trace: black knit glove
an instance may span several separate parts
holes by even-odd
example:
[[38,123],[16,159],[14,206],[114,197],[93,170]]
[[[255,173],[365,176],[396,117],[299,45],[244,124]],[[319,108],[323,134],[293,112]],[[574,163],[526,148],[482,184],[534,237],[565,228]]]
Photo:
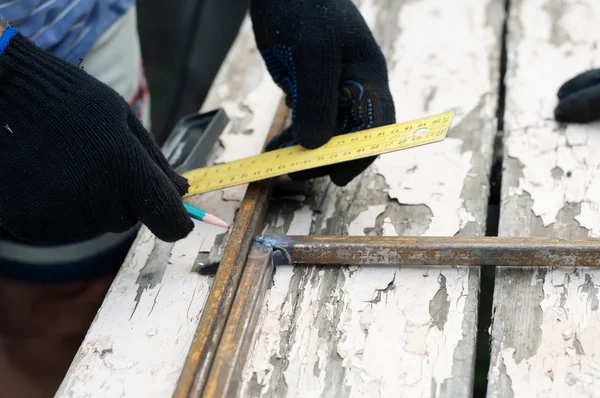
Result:
[[558,91],[558,96],[559,102],[555,110],[555,119],[560,122],[571,123],[586,123],[600,119],[600,69],[594,69],[579,74],[570,79],[563,84]]
[[141,220],[160,240],[174,241],[185,237],[193,228],[193,223],[182,204],[181,197],[188,189],[187,181],[172,170],[159,148],[123,98],[115,91],[78,68],[44,52],[13,28],[7,28],[0,40],[0,219],[2,226],[20,239],[37,242],[60,242],[85,240],[103,233],[127,231]]
[[[351,0],[251,0],[251,15],[257,46],[273,79],[286,94],[286,103],[292,110],[292,125],[268,144],[266,149],[271,150],[295,144],[311,149],[319,147],[329,141],[332,136],[395,123],[395,109],[389,88],[386,61],[367,24]],[[374,161],[375,157],[362,159],[295,173],[289,176],[294,179],[306,179],[329,175],[333,183],[343,187],[362,172]]]

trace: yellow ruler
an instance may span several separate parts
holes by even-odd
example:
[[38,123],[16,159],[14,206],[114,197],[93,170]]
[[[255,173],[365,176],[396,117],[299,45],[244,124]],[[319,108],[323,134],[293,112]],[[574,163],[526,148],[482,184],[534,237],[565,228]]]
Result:
[[432,143],[444,140],[454,117],[454,110],[443,113],[410,121],[370,129],[334,137],[326,144],[316,149],[309,150],[297,145],[272,151],[230,162],[193,170],[183,174],[189,180],[190,188],[185,197],[288,174],[294,172],[401,150]]

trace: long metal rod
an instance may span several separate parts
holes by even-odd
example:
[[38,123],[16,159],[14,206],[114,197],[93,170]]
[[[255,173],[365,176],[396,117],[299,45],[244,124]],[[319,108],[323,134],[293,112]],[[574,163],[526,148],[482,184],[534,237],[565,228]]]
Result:
[[232,306],[228,316],[227,322],[214,359],[209,376],[201,397],[239,397],[242,378],[243,368],[254,341],[259,317],[270,285],[273,278],[273,264],[272,260],[273,250],[255,243],[252,247],[247,259],[243,274]]
[[600,239],[566,239],[523,237],[378,237],[352,236],[339,237],[331,236],[258,236],[257,241],[265,246],[280,250],[286,255],[278,257],[277,265],[289,264],[370,265],[382,265],[389,264],[433,266],[438,265],[446,266],[483,265],[508,266],[549,266],[553,267],[600,266]]
[[239,387],[244,365],[256,336],[258,319],[271,282],[274,265],[360,265],[469,266],[494,265],[501,266],[600,266],[600,240],[591,239],[517,238],[495,237],[373,237],[351,236],[342,237],[330,236],[260,236],[256,237],[247,260],[210,373],[202,397],[223,398],[239,395]]
[[[174,398],[200,397],[207,381],[223,331],[230,310],[245,266],[247,257],[256,235],[260,233],[266,213],[272,187],[271,180],[264,180],[249,185],[235,220],[234,226],[227,243],[205,306],[173,395]],[[273,121],[267,140],[282,131],[289,119],[289,111],[282,102]]]

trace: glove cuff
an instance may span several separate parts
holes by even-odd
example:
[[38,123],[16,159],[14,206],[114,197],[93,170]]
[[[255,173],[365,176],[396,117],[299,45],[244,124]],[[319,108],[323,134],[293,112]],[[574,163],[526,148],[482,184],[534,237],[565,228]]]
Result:
[[0,68],[15,67],[24,72],[28,73],[30,68],[38,70],[54,69],[62,66],[66,62],[52,55],[43,50],[13,27],[8,27],[0,38]]
[[[51,90],[53,86],[72,86],[87,73],[81,69],[45,51],[13,27],[8,26],[0,38],[0,79],[9,79],[17,85],[35,86],[39,88],[46,87]],[[10,94],[5,90],[2,94]],[[11,93],[12,94],[24,95],[21,93]]]
[[0,37],[0,55],[2,55],[11,40],[18,32],[14,27],[8,26]]

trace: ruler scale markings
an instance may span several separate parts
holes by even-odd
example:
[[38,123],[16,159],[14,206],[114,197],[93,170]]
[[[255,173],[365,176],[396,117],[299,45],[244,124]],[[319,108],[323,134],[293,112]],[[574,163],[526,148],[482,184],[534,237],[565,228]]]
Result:
[[[233,164],[237,164],[239,168],[244,166],[246,162],[255,158],[258,159],[265,160],[269,158],[277,158],[280,156],[274,156],[287,148],[276,151],[267,152],[242,159],[201,169],[199,170],[207,170],[212,168],[216,170],[225,169],[231,169]],[[349,139],[343,136],[334,137],[343,139],[333,140],[333,139],[319,149],[319,155],[323,155],[321,152],[328,149],[332,149],[337,152],[343,152],[338,148],[349,140],[348,142],[357,142],[353,139]],[[399,131],[399,129],[395,129],[396,131],[391,132],[383,131],[384,135],[381,138],[386,141],[393,141],[395,138],[393,134],[412,136],[414,132],[414,128],[409,131]],[[300,151],[296,150],[289,151],[286,155],[292,153],[298,155],[302,153],[310,154],[311,150],[302,149]],[[367,140],[367,145],[371,145],[380,144],[381,142],[372,138]],[[361,134],[364,137],[355,137],[356,141],[361,138],[364,139],[365,131],[353,134]],[[430,131],[429,131],[422,136],[427,136],[432,135],[438,131]],[[396,125],[386,126],[389,127],[393,127]],[[442,126],[443,131],[446,126]],[[373,133],[368,134],[372,135]]]
[[[201,179],[200,183],[201,185],[200,190],[196,186],[196,178],[191,178],[191,184],[194,188],[190,194],[205,192],[208,191],[206,189],[212,190],[253,181],[260,179],[268,178],[286,173],[287,167],[284,166],[290,162],[290,157],[286,158],[283,167],[279,163],[274,155],[276,151],[255,155],[254,158],[263,161],[260,163],[268,163],[270,167],[263,168],[256,172],[252,173],[255,178],[248,179],[248,174],[242,176],[247,179],[234,184],[236,176],[231,173],[233,163],[246,161],[251,158],[244,159],[228,163],[223,165],[213,166],[216,170],[211,170],[216,173],[211,175],[206,175],[206,168],[204,174],[195,175]],[[325,145],[319,149],[311,151],[306,149],[296,150],[294,154],[296,162],[304,163],[306,167],[294,168],[290,168],[296,170],[310,168],[355,159],[361,157],[370,156],[380,153],[386,153],[375,148],[372,150],[364,150],[361,155],[353,156],[344,156],[338,161],[330,161],[326,159],[320,162],[314,160],[315,151],[319,152],[317,158],[325,157],[341,153],[348,150],[345,148],[339,148],[339,143],[334,143],[334,152],[330,152],[324,153],[323,150],[329,149]],[[391,151],[412,147],[438,141],[427,139],[428,135],[437,135],[438,131],[430,131],[419,138],[408,144],[398,144],[398,148],[392,148]],[[378,144],[372,139],[366,143],[367,146]],[[405,135],[413,135],[414,131],[410,131]],[[365,147],[361,147],[350,150],[359,150]],[[395,126],[385,126],[389,129]],[[286,151],[287,148],[278,151]],[[417,127],[421,128],[421,124]]]
[[[291,151],[280,155],[272,158],[272,165],[289,164],[293,166],[295,162],[301,162],[305,160],[310,160],[311,162],[329,164],[326,158],[340,153],[342,157],[358,151],[371,153],[378,152],[377,145],[392,146],[397,139],[387,139],[385,140],[369,142],[368,146],[375,147],[375,148],[363,149],[367,147],[363,147],[352,149],[342,149],[331,148],[331,151],[321,152],[316,156],[309,154],[311,153],[304,154]],[[241,162],[233,167],[229,162],[230,167],[225,168],[229,175],[233,173],[242,173],[246,162]],[[202,177],[206,181],[212,178],[222,178],[217,174],[221,171],[215,170],[215,173],[206,172]],[[428,135],[435,137],[441,137],[443,133],[441,130]],[[420,145],[420,141],[426,141],[428,140],[416,139],[412,141],[416,144],[414,146]]]
[[[190,184],[190,188],[186,196],[208,192],[317,167],[354,160],[429,144],[444,140],[452,122],[455,112],[451,111],[424,118],[333,137],[329,142],[316,149],[310,150],[297,145],[263,153],[223,164],[193,170],[184,174]],[[417,137],[415,133],[424,128],[428,129]]]
[[[390,144],[395,142],[398,138],[381,137],[384,139],[369,141],[367,145],[351,149],[335,147],[329,148],[325,148],[316,155],[312,154],[308,151],[305,153],[291,150],[286,153],[277,154],[271,157],[273,161],[280,159],[286,163],[290,162],[289,156],[296,158],[317,158],[329,156],[338,153],[342,153],[346,151],[356,151],[369,146]],[[242,168],[250,158],[247,158],[221,165],[213,166],[216,173],[220,169],[232,170],[235,164],[238,168]],[[439,130],[431,131],[421,136],[422,138],[426,138],[430,136],[435,137],[441,137],[444,133],[443,129]],[[263,161],[267,159],[267,156],[256,155],[257,158],[261,158]],[[204,177],[210,177],[208,170],[204,175]],[[396,144],[403,148],[406,146],[401,143]],[[421,139],[417,138],[412,141],[421,141]],[[274,154],[274,152],[269,152],[264,154]],[[324,152],[328,149],[331,149],[331,151]],[[289,158],[284,159],[285,155]]]
[[[423,136],[424,139],[414,138],[410,144],[406,140],[396,144],[397,139],[391,140],[371,141],[367,146],[358,148],[350,149],[341,148],[337,149],[331,148],[331,151],[321,151],[315,155],[290,152],[271,158],[272,164],[288,164],[293,165],[294,162],[300,162],[305,160],[309,160],[313,162],[319,162],[319,158],[326,163],[330,163],[325,158],[340,154],[343,156],[349,155],[353,152],[357,153],[364,152],[372,153],[381,151],[378,147],[382,145],[388,147],[395,146],[400,146],[404,149],[407,145],[414,146],[421,145],[421,142],[427,142],[430,135],[433,138],[441,138],[444,133],[441,131],[437,131],[427,136]],[[227,170],[235,172],[235,169],[240,169],[244,166],[243,162],[235,167],[228,167]],[[213,177],[218,174],[213,174],[205,177]]]
[[[297,163],[308,162],[317,167],[322,165],[332,164],[328,159],[340,154],[344,159],[351,160],[346,157],[361,150],[361,156],[371,156],[377,153],[382,153],[377,146],[389,144],[394,141],[389,140],[377,143],[370,143],[369,145],[377,147],[370,149],[366,149],[362,148],[349,150],[343,149],[329,152],[321,153],[316,156],[297,156],[291,155],[287,159],[283,158],[276,158],[271,163],[270,168],[277,168],[282,167],[287,168],[286,166],[294,167]],[[227,177],[231,177],[235,175],[241,175],[246,172],[239,167],[237,171],[232,169],[228,169]],[[204,182],[210,182],[224,178],[217,174],[212,174],[204,178]],[[409,146],[412,147],[423,145],[421,142],[432,143],[427,140],[413,140],[413,145]],[[405,142],[402,148],[408,148]],[[434,135],[440,137],[442,133]]]
[[[385,150],[387,142],[381,143],[371,143],[372,148],[361,148],[350,150],[343,150],[321,153],[317,156],[291,156],[287,158],[277,159],[269,159],[269,166],[260,169],[251,174],[264,178],[268,178],[286,173],[286,170],[292,170],[296,171],[298,165],[310,165],[310,167],[317,167],[335,163],[330,160],[335,159],[339,156],[341,162],[386,152],[379,148],[383,143]],[[211,175],[202,177],[202,184],[212,187],[215,183],[221,184],[235,181],[235,176],[243,176],[240,178],[247,178],[249,172],[242,170],[235,171],[231,167],[221,173],[217,172]],[[390,144],[390,151],[418,146],[442,140],[440,139],[435,140],[428,139],[415,139],[408,143],[405,142],[395,146]],[[190,180],[192,185],[196,182],[195,178]],[[402,145],[400,149],[394,147]]]

